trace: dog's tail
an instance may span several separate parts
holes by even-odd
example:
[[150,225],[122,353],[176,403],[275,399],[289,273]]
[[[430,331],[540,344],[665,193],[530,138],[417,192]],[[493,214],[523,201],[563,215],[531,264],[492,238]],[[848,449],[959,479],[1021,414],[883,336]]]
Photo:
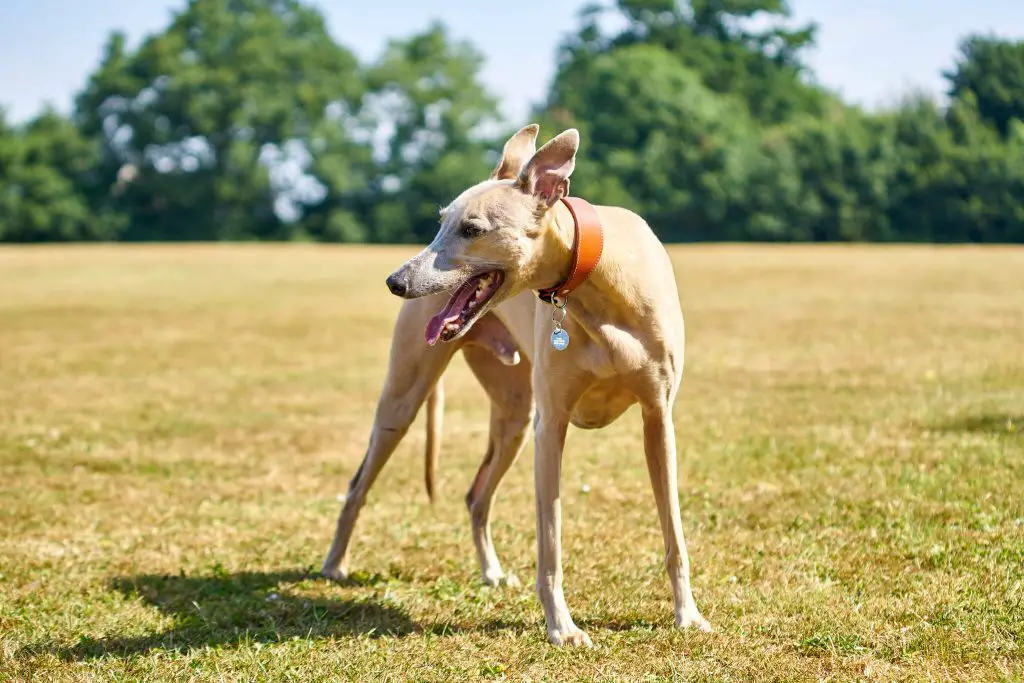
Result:
[[440,449],[440,439],[443,420],[444,396],[443,379],[439,378],[437,382],[427,397],[427,427],[425,461],[425,481],[427,494],[430,502],[434,502],[436,479],[438,457]]

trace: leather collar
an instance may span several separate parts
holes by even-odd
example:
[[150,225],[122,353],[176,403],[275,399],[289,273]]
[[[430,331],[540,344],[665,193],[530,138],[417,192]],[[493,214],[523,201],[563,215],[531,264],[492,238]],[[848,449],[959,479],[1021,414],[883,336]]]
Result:
[[574,221],[575,233],[572,266],[569,276],[562,282],[552,287],[539,290],[538,295],[543,302],[552,303],[555,296],[563,299],[585,281],[598,264],[603,251],[604,235],[600,220],[594,207],[587,201],[577,197],[563,196],[560,200],[569,209]]

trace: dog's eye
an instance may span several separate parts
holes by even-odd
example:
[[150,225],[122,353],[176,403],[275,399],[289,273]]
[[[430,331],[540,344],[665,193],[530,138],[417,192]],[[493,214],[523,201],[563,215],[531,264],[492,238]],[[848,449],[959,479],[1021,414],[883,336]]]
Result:
[[475,222],[465,222],[461,224],[460,232],[462,236],[466,238],[474,238],[482,235],[485,231],[485,227],[479,223]]

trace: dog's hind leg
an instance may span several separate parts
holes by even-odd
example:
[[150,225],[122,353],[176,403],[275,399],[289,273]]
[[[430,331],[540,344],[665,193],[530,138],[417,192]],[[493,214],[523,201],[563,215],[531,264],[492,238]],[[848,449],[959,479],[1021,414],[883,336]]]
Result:
[[533,415],[533,402],[530,363],[524,358],[516,365],[503,364],[495,355],[481,347],[465,346],[464,353],[467,363],[486,391],[491,401],[490,431],[488,449],[484,459],[465,498],[471,519],[473,539],[483,579],[487,585],[519,585],[515,575],[503,571],[495,551],[491,534],[490,519],[494,495],[503,477],[522,451]]
[[673,592],[675,623],[678,628],[694,628],[710,632],[711,627],[698,610],[691,591],[689,560],[682,529],[678,497],[677,468],[677,456],[670,400],[667,405],[653,406],[643,406],[643,428],[645,456],[654,493],[666,550],[665,561]]
[[387,376],[382,393],[378,401],[369,444],[365,457],[350,483],[346,499],[338,518],[334,539],[322,567],[322,573],[329,578],[340,580],[347,576],[347,555],[353,529],[368,491],[414,420],[424,401],[439,380],[457,347],[449,344],[426,345],[421,336],[431,314],[441,306],[433,296],[421,299],[410,300],[403,304],[394,329]]
[[[503,366],[516,366],[522,358],[516,342],[502,321],[492,313],[485,313],[461,339],[450,343],[468,352],[467,359],[472,369],[474,363],[483,370],[483,374],[473,371],[486,390],[489,383],[499,391],[501,383],[507,381],[514,384],[517,380],[515,370],[502,371]],[[425,470],[425,480],[429,498],[433,503],[437,487],[437,466],[440,447],[440,433],[443,420],[443,408],[444,400],[443,385],[440,380],[427,398],[427,440]],[[489,463],[491,449],[484,461]],[[494,428],[492,421],[492,436]]]

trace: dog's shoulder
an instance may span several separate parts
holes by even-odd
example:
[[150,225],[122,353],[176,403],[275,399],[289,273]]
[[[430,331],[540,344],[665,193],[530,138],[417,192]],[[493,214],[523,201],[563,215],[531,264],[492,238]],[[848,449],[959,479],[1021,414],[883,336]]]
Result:
[[642,235],[655,235],[647,222],[639,213],[624,207],[612,205],[593,205],[606,232],[637,236]]
[[667,256],[664,246],[647,222],[639,213],[624,207],[603,205],[594,205],[605,233],[605,249],[613,248],[617,245],[623,246],[628,245],[630,251],[657,259],[661,259],[663,255]]

